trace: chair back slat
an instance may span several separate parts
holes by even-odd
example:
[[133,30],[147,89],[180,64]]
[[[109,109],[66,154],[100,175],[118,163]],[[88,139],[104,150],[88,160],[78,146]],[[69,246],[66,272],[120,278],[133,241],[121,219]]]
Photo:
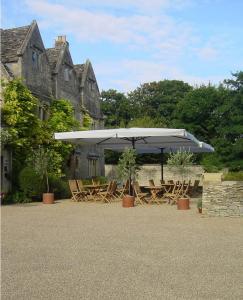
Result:
[[111,190],[111,194],[115,194],[116,192],[117,186],[117,182],[115,181],[113,181],[111,188],[110,192]]
[[149,185],[150,187],[154,187],[155,185],[154,180],[152,179],[149,180]]
[[71,192],[78,191],[78,188],[76,180],[68,180],[69,184],[69,185]]
[[76,180],[78,188],[80,191],[84,191],[84,186],[82,180]]

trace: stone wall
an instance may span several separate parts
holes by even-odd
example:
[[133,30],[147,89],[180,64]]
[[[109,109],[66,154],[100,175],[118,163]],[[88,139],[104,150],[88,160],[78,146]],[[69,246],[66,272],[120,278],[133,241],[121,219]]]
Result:
[[[138,180],[141,186],[142,185],[148,185],[148,183],[149,179],[153,179],[156,185],[160,184],[161,174],[161,169],[160,165],[156,164],[152,164],[150,165],[143,165],[138,175]],[[202,184],[202,178],[203,168],[200,166],[195,165],[191,167],[187,177],[183,178],[186,180],[190,180],[193,181],[197,179],[201,181]],[[182,179],[179,173],[169,170],[169,169],[165,164],[164,169],[164,180],[182,180]],[[111,179],[116,178],[117,178],[117,166],[115,165],[105,165],[105,176]]]
[[202,202],[203,214],[209,216],[243,216],[243,182],[232,181],[212,182],[205,181],[203,184],[203,197]]

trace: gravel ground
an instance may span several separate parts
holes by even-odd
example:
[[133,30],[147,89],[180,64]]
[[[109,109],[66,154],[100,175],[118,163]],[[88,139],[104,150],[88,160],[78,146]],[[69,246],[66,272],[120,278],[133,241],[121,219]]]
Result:
[[60,201],[54,205],[44,205],[40,203],[6,206],[2,207],[2,299],[66,299],[103,299],[147,299],[243,299],[243,218],[207,218],[198,214],[195,205],[188,211],[178,211],[175,206],[165,204],[123,209],[120,203],[109,204],[93,203],[73,203],[69,201]]

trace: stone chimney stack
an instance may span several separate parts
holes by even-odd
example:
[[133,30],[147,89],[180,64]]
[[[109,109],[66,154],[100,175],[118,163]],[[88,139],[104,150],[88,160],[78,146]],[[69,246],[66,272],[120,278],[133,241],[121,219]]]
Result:
[[69,45],[66,39],[66,36],[64,35],[62,36],[58,36],[55,41],[55,48],[61,47],[66,44]]

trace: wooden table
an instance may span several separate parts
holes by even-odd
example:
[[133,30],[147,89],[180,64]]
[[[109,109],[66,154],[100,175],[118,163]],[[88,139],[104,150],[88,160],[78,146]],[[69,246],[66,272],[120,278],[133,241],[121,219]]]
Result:
[[108,186],[108,184],[89,184],[91,185],[86,185],[82,186],[85,187],[83,188],[89,190],[91,196],[95,197],[101,189],[107,188]]
[[166,184],[161,184],[161,188],[167,193],[171,192],[173,188],[175,185],[174,183],[164,183]]
[[148,203],[156,202],[157,204],[161,204],[161,203],[160,199],[159,194],[164,191],[163,187],[161,186],[144,186],[144,188],[149,189],[152,197],[151,196],[151,200]]

